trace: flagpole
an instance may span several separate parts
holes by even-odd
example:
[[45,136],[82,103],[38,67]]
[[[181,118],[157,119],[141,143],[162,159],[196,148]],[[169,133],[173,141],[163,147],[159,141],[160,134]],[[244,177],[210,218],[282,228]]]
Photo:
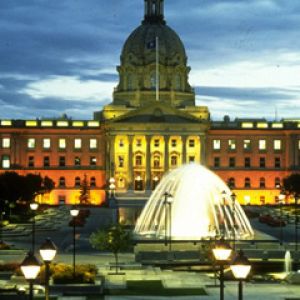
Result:
[[159,39],[156,35],[156,40],[155,44],[156,50],[156,101],[159,101]]

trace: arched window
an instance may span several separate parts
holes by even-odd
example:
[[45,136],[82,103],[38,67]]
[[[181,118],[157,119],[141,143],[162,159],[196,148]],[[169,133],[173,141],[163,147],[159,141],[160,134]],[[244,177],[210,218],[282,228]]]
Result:
[[142,164],[142,156],[140,155],[136,155],[135,160],[135,165],[137,166],[141,166]]
[[60,177],[59,180],[59,186],[64,187],[65,185],[65,177]]
[[159,168],[160,166],[160,157],[159,156],[155,156],[154,159],[153,164],[154,168]]
[[265,178],[260,178],[260,180],[259,184],[260,188],[265,188]]
[[244,188],[245,187],[246,188],[250,188],[251,187],[251,183],[250,178],[246,177],[248,178],[245,178]]
[[279,177],[276,177],[275,180],[274,184],[275,182],[275,188],[280,188],[281,186],[281,181]]
[[235,188],[235,178],[231,178],[233,177],[229,178],[228,183],[229,188]]
[[172,155],[171,158],[171,166],[177,166],[177,156],[176,155]]
[[80,186],[81,182],[80,177],[75,177],[75,185],[76,187]]
[[96,185],[96,178],[95,177],[91,177],[90,180],[90,185],[91,187],[95,187]]

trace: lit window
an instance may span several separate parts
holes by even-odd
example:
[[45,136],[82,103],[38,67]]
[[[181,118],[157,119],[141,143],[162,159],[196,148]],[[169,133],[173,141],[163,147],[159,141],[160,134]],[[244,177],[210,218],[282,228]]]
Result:
[[259,150],[266,150],[266,140],[259,140]]
[[2,158],[2,168],[6,169],[10,168],[10,156],[6,155],[3,155]]
[[76,166],[80,166],[81,165],[81,161],[80,157],[78,157],[76,156],[74,160],[74,165]]
[[82,140],[80,138],[76,138],[74,141],[74,148],[77,149],[81,149],[82,145]]
[[234,140],[228,140],[228,146],[229,150],[235,150],[236,148],[236,141]]
[[91,166],[95,166],[97,163],[97,158],[93,156],[91,157],[90,158],[90,164]]
[[34,156],[29,156],[28,159],[28,167],[34,167]]
[[141,139],[137,139],[136,141],[136,145],[137,147],[141,147],[142,143],[142,140]]
[[51,142],[50,138],[44,138],[43,141],[43,148],[45,149],[49,149],[51,146]]
[[45,156],[44,159],[44,167],[49,167],[50,165],[50,160],[49,156]]
[[282,146],[282,141],[280,140],[274,140],[274,150],[281,150]]
[[172,147],[176,147],[177,146],[177,142],[176,139],[172,139],[171,141],[171,145]]
[[35,144],[36,142],[35,138],[28,138],[27,143],[27,147],[30,149],[34,149],[35,148]]
[[244,150],[250,150],[251,148],[251,140],[244,140],[243,146],[244,144]]
[[194,139],[190,139],[189,142],[189,147],[195,147],[195,140]]
[[66,147],[66,139],[62,138],[60,138],[59,141],[59,149],[65,149]]
[[142,164],[142,156],[141,155],[137,155],[135,161],[135,165],[137,166],[141,166]]
[[3,138],[2,141],[2,148],[10,148],[10,138]]
[[213,140],[213,150],[220,150],[221,146],[221,141],[219,140]]
[[124,157],[123,156],[119,156],[118,159],[118,166],[119,168],[123,168],[124,166]]
[[154,142],[154,147],[159,147],[159,139],[155,139]]
[[60,167],[64,167],[65,165],[65,157],[64,156],[60,156],[59,159],[59,165]]

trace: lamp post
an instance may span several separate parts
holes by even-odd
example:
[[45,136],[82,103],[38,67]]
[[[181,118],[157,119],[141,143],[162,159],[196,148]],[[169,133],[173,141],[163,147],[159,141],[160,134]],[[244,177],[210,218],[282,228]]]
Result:
[[169,206],[169,252],[171,252],[172,248],[172,205],[173,199],[171,195],[169,195],[168,199],[167,197],[167,202]]
[[224,300],[224,266],[227,261],[228,263],[228,260],[232,252],[232,250],[229,244],[225,242],[223,238],[222,238],[218,241],[217,241],[214,249],[212,249],[214,257],[217,262],[220,266],[220,278],[219,276],[220,284],[220,300]]
[[280,211],[280,245],[282,245],[283,239],[283,223],[282,216],[283,218],[282,211],[282,206],[284,202],[285,198],[285,195],[283,190],[282,189],[279,195],[279,199]]
[[232,272],[235,278],[239,281],[238,296],[238,300],[242,300],[243,298],[243,282],[248,276],[250,272],[251,268],[251,267],[250,263],[248,259],[244,254],[242,250],[240,250],[238,254],[233,260],[230,266]]
[[32,228],[32,251],[34,254],[35,250],[35,220],[36,212],[39,206],[40,205],[36,202],[31,202],[30,205],[30,209],[31,209],[33,213]]
[[33,283],[40,271],[40,264],[38,260],[34,255],[33,252],[29,252],[23,261],[20,268],[25,278],[29,283],[29,300],[32,300],[33,298]]
[[164,203],[165,220],[165,245],[167,245],[168,235],[167,224],[168,226],[168,215],[167,211],[168,199],[170,197],[172,197],[172,195],[166,191],[163,195],[164,196],[164,200],[163,205]]
[[79,209],[74,206],[73,206],[70,211],[70,214],[73,218],[73,278],[75,278],[75,274],[76,258],[76,225],[76,217],[77,217],[79,213]]
[[228,243],[225,242],[223,237],[222,236],[221,240],[217,241],[215,247],[212,251],[215,259],[220,266],[220,278],[219,276],[220,284],[220,299],[223,300],[224,298],[224,266],[225,264],[228,260],[230,256],[232,251]]
[[40,248],[40,254],[45,264],[45,300],[49,300],[49,286],[50,268],[50,264],[54,258],[57,252],[57,249],[55,245],[51,240],[50,238],[47,238]]
[[235,203],[236,199],[236,195],[237,194],[233,193],[231,195],[233,210],[232,208],[233,218],[233,250],[235,250],[236,235],[235,232],[235,225],[236,221],[235,218],[236,210],[235,212],[236,207]]

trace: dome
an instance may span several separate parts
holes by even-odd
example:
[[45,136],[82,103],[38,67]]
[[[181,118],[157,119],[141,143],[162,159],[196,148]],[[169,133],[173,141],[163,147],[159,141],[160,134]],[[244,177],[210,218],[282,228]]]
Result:
[[155,62],[155,41],[157,36],[159,43],[159,59],[161,64],[168,65],[186,64],[186,60],[187,60],[184,46],[176,32],[166,25],[162,23],[150,23],[146,22],[141,25],[132,32],[126,41],[122,50],[121,59],[122,63],[127,63],[147,65]]

